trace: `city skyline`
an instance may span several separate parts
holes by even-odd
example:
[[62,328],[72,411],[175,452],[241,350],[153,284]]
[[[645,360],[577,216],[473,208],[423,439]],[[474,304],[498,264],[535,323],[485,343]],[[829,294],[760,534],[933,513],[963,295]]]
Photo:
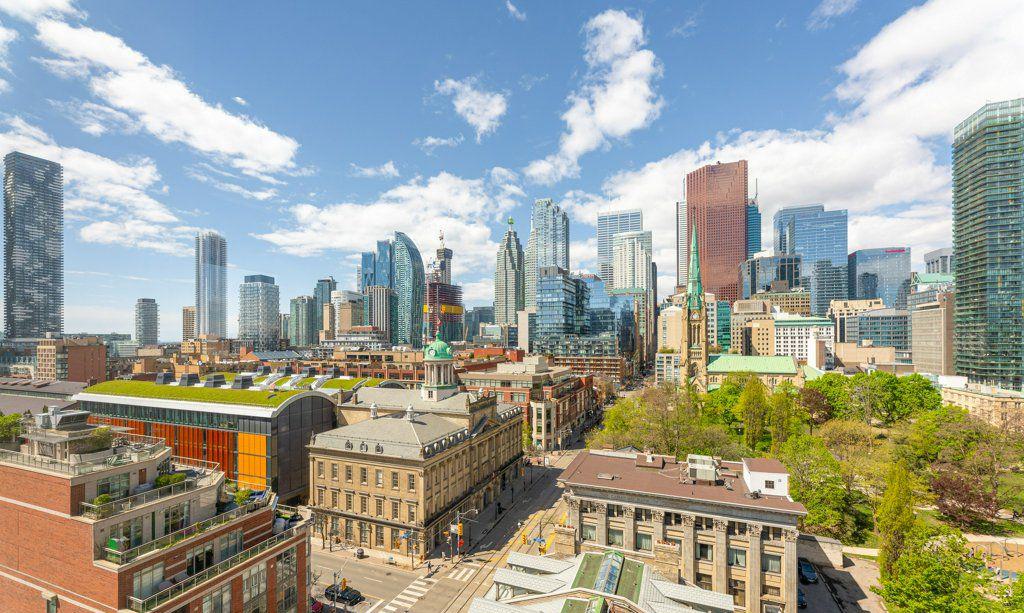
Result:
[[[471,41],[419,48],[406,39],[396,52],[422,58],[423,70],[394,74],[402,89],[389,103],[397,114],[395,130],[347,120],[382,101],[360,75],[387,73],[359,24],[388,18],[398,34],[425,24],[443,26],[445,12],[400,14],[384,6],[343,15],[334,7],[318,20],[266,11],[246,16],[237,31],[258,31],[260,20],[276,20],[285,36],[316,21],[359,34],[335,44],[318,28],[302,40],[340,58],[352,53],[329,45],[353,45],[352,63],[331,64],[363,102],[306,90],[301,71],[283,83],[258,84],[268,71],[239,56],[205,67],[195,57],[213,57],[220,39],[205,30],[191,31],[192,12],[144,5],[131,15],[112,5],[85,2],[64,11],[4,13],[2,26],[15,40],[3,48],[6,122],[0,130],[0,145],[64,164],[69,214],[65,235],[67,262],[65,331],[131,331],[134,297],[150,294],[165,308],[160,338],[177,339],[182,307],[190,302],[187,242],[198,228],[221,232],[233,246],[228,277],[228,336],[236,334],[237,288],[246,274],[271,273],[281,284],[282,312],[317,279],[332,274],[344,290],[352,287],[358,255],[377,237],[397,228],[423,247],[441,228],[460,253],[453,280],[464,287],[466,306],[490,304],[495,252],[510,214],[525,231],[533,199],[550,197],[569,212],[573,239],[571,269],[596,272],[595,223],[598,212],[640,207],[653,231],[661,297],[675,285],[674,203],[683,198],[679,177],[704,163],[748,158],[765,222],[781,207],[815,202],[850,210],[850,250],[895,244],[912,248],[914,269],[923,269],[919,254],[950,245],[949,145],[953,126],[988,100],[1013,99],[1016,67],[996,60],[1017,55],[1021,42],[1006,32],[1019,5],[994,3],[964,18],[949,1],[860,7],[811,24],[816,4],[757,8],[740,18],[730,7],[709,7],[698,15],[684,7],[652,7],[645,13],[601,6],[555,7],[517,3],[525,20],[512,16],[501,3],[475,6],[465,15],[470,26],[493,29],[497,63]],[[558,145],[558,137],[580,137],[562,119],[569,94],[596,102],[608,89],[606,75],[622,57],[592,53],[604,33],[622,35],[630,57],[650,60],[630,107],[639,119],[616,128],[596,122],[597,144],[583,143],[581,152]],[[228,138],[206,139],[187,116],[158,115],[136,90],[101,93],[100,82],[124,87],[124,69],[88,45],[133,51],[149,84],[184,91],[192,115],[209,116]],[[947,65],[938,43],[917,50],[913,59],[892,40],[951,23],[966,33],[975,49]],[[677,60],[701,48],[716,55],[724,27],[739,27],[757,49],[736,49],[718,65],[695,69]],[[743,75],[745,85],[786,99],[759,109],[727,92],[736,79],[710,79],[715,74]],[[457,109],[466,92],[485,92],[494,106],[465,120]],[[892,122],[924,95],[940,95],[946,103],[914,114],[915,122]],[[301,114],[274,97],[277,89],[310,101]],[[282,51],[269,71],[287,75],[296,51]],[[367,227],[351,240],[335,240],[353,222]],[[215,7],[210,21],[229,19],[229,9]],[[552,41],[543,54],[531,48],[533,39]],[[768,223],[761,223],[762,244],[770,245]],[[893,91],[884,86],[890,76],[902,84]],[[154,33],[148,23],[160,23],[165,34]]]

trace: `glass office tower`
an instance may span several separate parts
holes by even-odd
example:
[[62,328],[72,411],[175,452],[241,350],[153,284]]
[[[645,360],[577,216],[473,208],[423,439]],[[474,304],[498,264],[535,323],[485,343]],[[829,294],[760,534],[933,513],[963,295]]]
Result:
[[848,255],[848,282],[850,299],[863,299],[880,298],[887,308],[906,309],[911,277],[910,264],[911,248],[891,247],[858,250]]
[[589,333],[589,287],[585,281],[573,277],[566,270],[556,266],[548,266],[538,269],[537,293],[536,338],[559,337],[570,335],[581,335]]
[[423,325],[423,313],[425,294],[425,272],[422,258],[416,244],[403,232],[395,232],[395,237],[392,245],[394,262],[392,288],[395,292],[395,323],[391,338],[395,344],[405,344],[417,347],[421,345]]
[[821,203],[781,208],[773,218],[774,249],[777,254],[795,254],[801,256],[801,285],[809,290],[811,295],[811,310],[814,315],[823,316],[827,314],[831,300],[844,300],[848,298],[848,212],[842,209],[826,211]]
[[323,318],[323,307],[330,303],[330,299],[331,293],[337,289],[337,283],[333,276],[328,276],[317,281],[314,290],[313,296],[316,302],[316,324],[318,332],[325,328]]
[[525,263],[525,292],[524,301],[526,307],[537,306],[538,270],[543,267],[553,266],[569,270],[569,223],[567,214],[549,198],[535,201],[531,216],[531,228],[524,257]]
[[227,313],[227,263],[225,238],[216,232],[206,231],[197,234],[195,238],[195,273],[196,329],[197,335],[208,335],[224,338],[227,333],[226,323]]
[[618,233],[641,231],[643,227],[641,210],[636,210],[617,211],[598,214],[597,224],[598,273],[604,281],[610,281],[613,276],[613,237]]
[[278,349],[280,334],[280,291],[273,277],[262,275],[247,275],[240,286],[239,293],[239,307],[238,336],[239,340],[250,344],[254,350]]
[[1018,389],[1024,384],[1024,318],[1022,314],[1024,271],[1024,219],[1021,209],[1024,198],[1024,98],[987,104],[955,127],[953,143],[953,218],[956,293],[955,298],[954,336],[956,374],[968,377],[971,381]]
[[[525,307],[525,274],[524,253],[511,217],[508,220],[508,228],[501,242],[497,253],[494,280],[494,304],[492,321],[501,325],[515,324],[517,320],[517,313]],[[478,326],[471,329],[470,337],[479,333]]]
[[741,290],[743,299],[749,299],[753,294],[771,291],[786,291],[801,286],[801,256],[794,254],[777,255],[753,257],[745,261],[741,267]]
[[748,204],[746,209],[747,229],[747,259],[751,258],[756,254],[762,250],[761,224],[762,220],[761,214],[756,200],[751,200]]
[[4,157],[4,248],[5,332],[7,338],[41,338],[50,333],[58,335],[63,332],[64,275],[63,246],[63,170],[60,164],[18,152],[11,152]]

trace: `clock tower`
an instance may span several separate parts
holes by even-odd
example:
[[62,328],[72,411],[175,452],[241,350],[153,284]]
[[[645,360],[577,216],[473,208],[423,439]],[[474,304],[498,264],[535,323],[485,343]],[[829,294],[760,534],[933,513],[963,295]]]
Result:
[[686,322],[683,328],[682,339],[683,355],[680,362],[681,376],[702,392],[707,390],[708,341],[706,304],[701,277],[696,225],[694,225],[690,245],[690,256],[688,272],[688,279],[684,312]]

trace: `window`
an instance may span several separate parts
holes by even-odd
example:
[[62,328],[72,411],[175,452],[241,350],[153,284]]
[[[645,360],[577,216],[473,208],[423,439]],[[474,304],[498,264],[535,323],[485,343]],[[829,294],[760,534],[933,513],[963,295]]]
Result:
[[777,555],[765,553],[762,556],[762,568],[763,572],[776,573],[781,573],[781,557]]
[[378,525],[374,527],[374,546],[382,548],[384,547],[384,530],[383,526]]
[[411,523],[415,523],[416,519],[416,507],[412,505],[409,505],[408,512],[408,521]]
[[316,465],[317,476],[321,478],[324,476],[324,462],[322,461],[318,461],[317,460]]
[[727,561],[729,566],[734,566],[742,568],[746,568],[746,550],[734,548],[728,548],[728,559]]
[[667,512],[669,513],[665,513],[665,525],[681,525],[683,516],[681,513]]
[[243,600],[243,613],[263,613],[266,609],[267,571],[266,561],[248,569],[243,572],[242,590]]
[[219,561],[223,561],[237,554],[242,550],[243,538],[243,534],[242,530],[236,530],[224,536],[219,539]]
[[345,525],[345,537],[346,541],[351,542],[353,539],[353,522],[350,520],[346,520]]
[[331,490],[331,504],[332,508],[338,508],[339,498],[339,492],[335,490]]
[[763,534],[763,538],[767,540],[777,541],[782,540],[783,534],[783,529],[779,527],[769,527],[764,528]]
[[677,551],[681,551],[682,541],[681,539],[669,537],[665,537],[665,542],[672,544],[676,547]]
[[147,598],[156,592],[156,588],[164,579],[164,564],[161,562],[149,567],[134,574],[133,579],[133,593],[134,597],[141,599]]
[[360,498],[360,513],[365,514],[368,512],[368,498],[364,496]]
[[338,465],[336,463],[332,463],[331,466],[331,478],[333,481],[337,481],[339,477]]
[[700,516],[696,516],[695,519],[695,528],[698,530],[713,530],[714,524],[713,518]]
[[781,595],[781,591],[780,587],[772,585],[764,584],[762,587],[762,594],[768,596],[775,596],[777,597]]
[[397,501],[392,501],[391,506],[391,518],[395,520],[399,520],[400,507],[400,503]]
[[581,529],[582,537],[581,537],[583,541],[595,541],[597,537],[596,536],[596,526],[591,524],[582,524]]
[[142,533],[143,527],[142,516],[110,526],[110,538],[115,539],[124,538],[127,548],[137,547],[142,544]]
[[214,565],[214,544],[212,541],[199,545],[188,550],[186,556],[186,571],[190,576],[200,572]]
[[696,550],[696,557],[698,560],[713,561],[713,545],[704,543],[697,543]]
[[395,490],[399,490],[399,473],[395,471],[391,471],[391,488]]
[[97,496],[105,494],[109,495],[113,499],[119,499],[127,496],[130,488],[130,473],[124,473],[118,475],[102,478],[97,481]]
[[375,499],[375,512],[376,516],[380,517],[384,517],[384,499]]
[[351,511],[353,508],[353,493],[345,493],[345,510]]
[[325,489],[318,488],[317,493],[317,506],[324,506]]
[[696,573],[696,581],[697,585],[703,589],[708,590],[712,590],[712,576],[708,574],[702,573]]
[[618,529],[608,529],[608,545],[619,547],[624,546],[623,531]]
[[741,522],[729,521],[727,531],[729,535],[746,535],[747,531],[747,523]]
[[189,502],[179,504],[169,507],[165,510],[164,519],[164,535],[180,530],[189,524]]
[[291,548],[276,556],[276,565],[277,579],[276,583],[277,603],[277,613],[296,613],[298,609],[297,568],[295,548]]
[[407,489],[414,492],[416,484],[416,478],[415,474],[409,474],[407,478]]
[[202,613],[231,613],[231,584],[229,583],[204,596],[202,603]]
[[375,483],[378,488],[384,487],[384,475],[383,470],[379,469],[375,471]]
[[740,606],[746,606],[746,588],[745,581],[737,579],[729,579],[727,593],[733,596],[734,604]]
[[345,468],[345,481],[347,482],[351,482],[352,480],[352,468],[350,465],[346,465]]
[[637,550],[648,551],[652,551],[653,534],[637,533],[635,542]]
[[765,489],[774,489],[775,487],[775,481],[773,480],[766,480],[765,479],[764,484]]
[[621,505],[613,504],[607,504],[607,517],[620,517],[624,515],[624,510]]
[[653,510],[646,508],[639,508],[639,507],[635,509],[635,521],[641,521],[648,522],[653,521]]
[[360,481],[363,485],[367,484],[367,477],[368,471],[366,467],[361,467],[360,470]]

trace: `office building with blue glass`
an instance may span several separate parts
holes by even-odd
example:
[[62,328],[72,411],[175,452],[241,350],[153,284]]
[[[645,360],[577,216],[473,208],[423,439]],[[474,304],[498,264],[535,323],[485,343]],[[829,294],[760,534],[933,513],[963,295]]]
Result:
[[831,300],[844,300],[848,298],[848,212],[842,209],[826,211],[821,203],[781,208],[773,218],[774,251],[779,254],[793,254],[801,256],[801,286],[809,290],[811,297],[811,313],[817,316],[827,315]]
[[797,254],[782,254],[780,255],[758,256],[749,258],[741,266],[740,274],[742,299],[749,299],[755,294],[772,291],[788,291],[801,285],[801,256]]
[[848,282],[850,299],[863,299],[880,298],[887,308],[906,309],[911,279],[910,261],[911,253],[910,248],[896,247],[863,249],[848,254]]
[[361,254],[359,275],[361,290],[365,295],[370,287],[383,287],[393,290],[391,297],[394,303],[386,312],[392,312],[393,321],[389,322],[390,339],[393,344],[410,345],[418,348],[422,343],[423,319],[426,279],[422,257],[416,245],[405,233],[395,231],[393,240],[377,240],[377,252],[365,252]]
[[628,232],[635,232],[643,230],[642,215],[641,209],[617,211],[598,214],[597,226],[598,273],[603,280],[611,282],[613,275],[613,237],[617,234]]

